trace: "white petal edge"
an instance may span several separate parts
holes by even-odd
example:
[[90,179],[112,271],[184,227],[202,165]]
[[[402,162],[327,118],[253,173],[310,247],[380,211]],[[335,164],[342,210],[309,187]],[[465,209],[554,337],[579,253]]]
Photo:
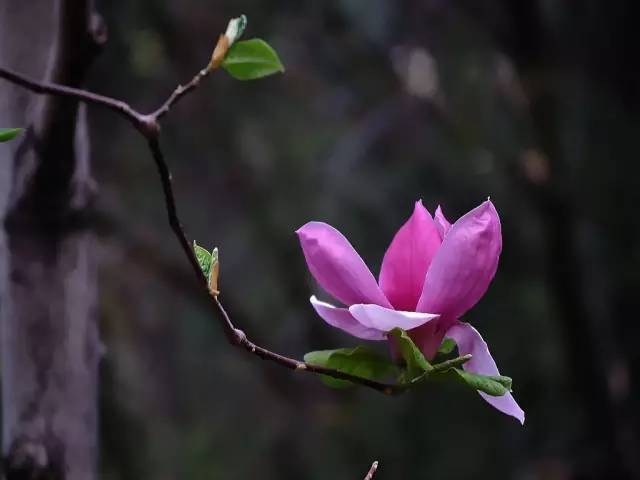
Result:
[[381,331],[388,332],[394,328],[398,327],[407,330],[413,329],[439,317],[439,315],[427,313],[402,311],[390,309],[374,304],[356,304],[349,307],[349,311],[354,318],[363,326]]
[[325,322],[334,327],[342,330],[360,339],[377,341],[386,340],[386,334],[379,330],[365,326],[353,317],[347,308],[340,308],[325,302],[318,300],[316,296],[310,296],[310,302],[316,312]]

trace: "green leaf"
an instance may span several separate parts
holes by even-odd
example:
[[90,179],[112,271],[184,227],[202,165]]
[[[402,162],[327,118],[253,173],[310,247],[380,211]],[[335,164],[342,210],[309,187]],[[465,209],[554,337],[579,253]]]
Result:
[[260,78],[280,72],[284,72],[284,68],[277,54],[270,45],[260,39],[252,39],[244,41],[239,41],[233,44],[229,49],[222,63],[222,67],[233,77],[239,80],[251,80]]
[[406,331],[399,328],[394,328],[390,333],[395,339],[398,347],[406,363],[406,376],[403,376],[405,381],[411,381],[421,377],[424,373],[432,370],[433,368],[409,336]]
[[[381,355],[377,352],[365,346],[358,346],[354,348],[347,348],[309,352],[304,357],[305,362],[314,365],[322,366],[360,377],[371,379],[381,379],[397,371],[396,365],[389,359]],[[345,388],[353,385],[353,383],[346,380],[338,379],[321,374],[322,381],[327,385],[334,388]]]
[[326,366],[327,363],[331,355],[336,352],[347,349],[338,349],[336,350],[328,350],[314,351],[306,353],[303,358],[305,362],[313,365],[322,366]]
[[0,128],[0,143],[2,142],[6,142],[13,139],[24,130],[21,128]]
[[457,345],[453,339],[448,337],[444,339],[437,352],[439,354],[446,355],[452,352]]
[[450,372],[454,372],[457,378],[467,385],[475,390],[481,391],[492,396],[501,396],[511,391],[512,383],[512,379],[504,376],[489,376],[477,374],[456,368],[448,371]]
[[[208,251],[202,247],[200,247],[194,240],[193,246],[195,254],[201,269],[206,278],[209,279],[212,263],[212,254]],[[216,262],[217,260],[217,250],[216,252]]]
[[472,354],[465,354],[467,355],[460,356],[450,359],[444,361],[439,363],[433,364],[433,369],[430,373],[439,373],[447,371],[453,368],[456,368],[461,366],[472,358]]

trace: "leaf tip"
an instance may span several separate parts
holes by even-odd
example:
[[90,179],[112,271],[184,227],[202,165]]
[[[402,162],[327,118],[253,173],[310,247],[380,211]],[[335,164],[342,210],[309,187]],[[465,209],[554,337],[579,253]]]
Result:
[[22,128],[0,128],[0,143],[9,141],[13,139],[21,133],[22,133],[24,129]]

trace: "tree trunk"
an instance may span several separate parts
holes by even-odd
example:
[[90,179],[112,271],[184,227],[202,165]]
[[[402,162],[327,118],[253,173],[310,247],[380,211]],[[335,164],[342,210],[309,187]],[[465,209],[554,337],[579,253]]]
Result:
[[[0,288],[3,450],[6,479],[36,478],[75,479],[90,480],[95,477],[97,432],[97,369],[99,353],[96,307],[96,272],[93,237],[85,222],[92,194],[92,181],[89,168],[89,148],[85,109],[71,100],[36,95],[0,80],[0,126],[26,127],[20,138],[0,146],[0,212],[4,228],[0,229]],[[48,81],[78,86],[96,50],[92,24],[91,3],[77,0],[34,0],[30,1],[0,0],[0,64]]]

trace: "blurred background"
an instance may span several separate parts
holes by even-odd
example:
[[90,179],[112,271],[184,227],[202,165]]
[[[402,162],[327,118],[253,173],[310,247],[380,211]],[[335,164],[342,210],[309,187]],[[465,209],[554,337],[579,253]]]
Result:
[[106,479],[362,479],[373,459],[381,461],[377,479],[579,479],[640,478],[639,439],[640,324],[636,320],[640,274],[637,141],[640,125],[639,4],[633,1],[418,1],[360,0],[259,2],[255,0],[135,1],[98,3],[110,29],[110,40],[91,72],[89,88],[130,101],[136,108],[152,110],[204,65],[229,18],[244,13],[250,18],[245,38],[262,37],[277,48],[287,73],[245,84],[218,72],[175,108],[165,123],[163,141],[186,231],[203,246],[220,248],[222,299],[239,327],[265,347],[299,358],[307,351],[353,345],[354,339],[326,325],[313,313],[307,298],[320,291],[309,276],[294,231],[310,219],[331,223],[348,237],[376,275],[386,246],[420,197],[432,213],[440,203],[451,221],[491,196],[503,220],[504,249],[498,273],[486,297],[465,317],[482,331],[503,373],[513,377],[515,396],[528,415],[525,427],[495,411],[473,393],[449,386],[428,386],[394,399],[363,389],[329,391],[314,375],[297,375],[230,347],[209,310],[168,227],[158,179],[144,143],[126,122],[106,111],[91,109],[95,175],[101,189],[101,209],[109,220],[100,233],[100,311],[105,353],[101,398],[101,469]]

